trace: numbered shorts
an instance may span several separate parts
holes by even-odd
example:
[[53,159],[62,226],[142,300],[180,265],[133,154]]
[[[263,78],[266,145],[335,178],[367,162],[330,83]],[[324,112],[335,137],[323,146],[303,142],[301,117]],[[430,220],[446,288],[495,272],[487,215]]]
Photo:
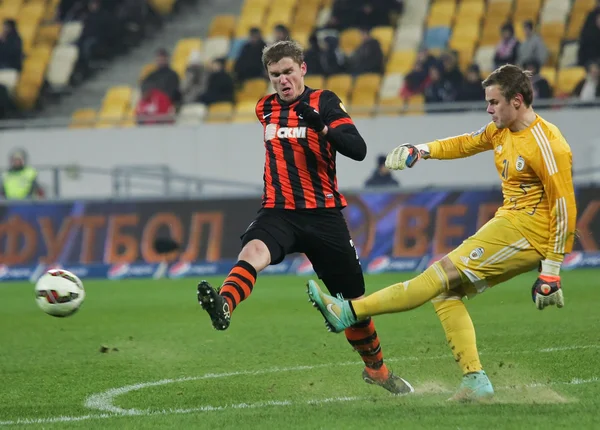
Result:
[[469,281],[463,288],[462,294],[470,297],[482,292],[486,289],[510,279],[520,274],[536,269],[543,257],[514,226],[510,221],[502,217],[494,217],[472,236],[465,240],[461,245],[447,255],[463,277]]
[[326,286],[332,294],[342,293],[346,298],[355,298],[364,294],[364,281],[361,265],[343,214],[339,208],[323,209],[290,210],[280,209],[261,209],[256,218],[241,237],[243,245],[254,239],[261,240],[269,249],[271,256],[271,265],[278,265],[286,255],[294,253],[304,253],[311,263],[319,278],[324,280]]

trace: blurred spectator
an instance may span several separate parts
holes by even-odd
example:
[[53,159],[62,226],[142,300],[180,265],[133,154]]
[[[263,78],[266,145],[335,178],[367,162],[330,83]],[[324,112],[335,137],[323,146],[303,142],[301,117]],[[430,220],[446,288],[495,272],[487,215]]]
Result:
[[6,86],[0,84],[0,119],[3,119],[14,116],[12,115],[17,112],[17,107],[16,107],[12,98]]
[[158,49],[156,56],[156,62],[157,68],[146,77],[142,83],[142,86],[146,88],[148,87],[159,90],[168,96],[173,104],[177,105],[181,102],[180,83],[179,75],[169,66],[169,55],[166,49]]
[[351,64],[351,71],[354,75],[358,75],[368,73],[374,73],[383,74],[384,70],[384,56],[379,41],[371,36],[369,31],[366,27],[361,30],[362,38],[362,42],[361,44],[352,55],[350,60]]
[[141,125],[160,124],[170,124],[174,123],[175,106],[166,93],[146,83],[142,85],[142,93],[135,112],[137,124]]
[[441,55],[440,59],[442,66],[443,72],[443,78],[447,81],[457,90],[462,84],[463,80],[463,75],[460,69],[458,61],[458,52],[454,50],[449,51]]
[[27,165],[27,154],[25,150],[21,149],[16,149],[9,155],[9,169],[3,173],[2,180],[2,186],[0,186],[0,195],[8,200],[21,200],[33,197],[43,198],[45,194],[37,179],[39,174],[36,169]]
[[524,63],[523,68],[531,72],[532,74],[531,80],[533,88],[534,94],[534,99],[548,99],[553,97],[553,90],[547,80],[540,75],[540,63],[536,60],[529,60]]
[[542,38],[534,30],[533,21],[529,20],[524,22],[523,26],[525,35],[525,40],[520,45],[518,49],[518,57],[517,62],[519,66],[523,67],[525,63],[530,60],[534,60],[539,64],[543,66],[547,62],[549,54],[546,46]]
[[429,74],[429,69],[432,65],[437,64],[436,58],[430,54],[427,48],[422,48],[418,53],[412,71],[407,74],[404,80],[404,85],[401,91],[401,97],[407,98],[415,94],[421,94],[426,86]]
[[288,28],[284,25],[279,24],[275,26],[274,31],[274,42],[276,42],[290,39],[290,33]]
[[314,31],[309,38],[309,46],[305,53],[304,58],[307,65],[307,75],[322,75],[326,73],[322,64],[322,58],[323,52],[319,44],[317,35]]
[[598,0],[596,8],[590,12],[585,22],[581,32],[579,41],[578,62],[579,66],[586,66],[590,61],[594,61],[600,59],[600,0]]
[[512,24],[508,23],[501,27],[501,41],[497,44],[494,60],[495,67],[497,68],[505,64],[515,64],[519,47],[519,42],[514,35],[514,28]]
[[385,165],[386,155],[379,155],[377,159],[377,164],[375,169],[372,174],[365,183],[365,187],[384,187],[399,186],[398,182],[392,175],[391,171],[386,168]]
[[377,26],[387,26],[392,25],[392,17],[403,12],[403,1],[393,0],[365,0],[361,11],[362,15],[360,19],[360,23],[370,29]]
[[22,69],[23,55],[22,41],[20,36],[17,31],[15,20],[9,19],[4,21],[2,32],[0,34],[0,69],[15,69],[19,71]]
[[209,76],[205,92],[200,96],[199,101],[207,105],[219,102],[234,102],[234,83],[232,78],[227,72],[225,68],[226,62],[226,58],[214,59],[212,65],[212,70]]
[[90,71],[91,66],[90,64],[93,59],[107,54],[108,43],[113,31],[112,27],[111,16],[102,8],[99,0],[90,0],[86,11],[83,16],[83,29],[78,41],[79,55],[78,64],[85,74]]
[[196,101],[205,90],[207,82],[208,74],[202,58],[202,52],[198,51],[193,51],[190,56],[188,64],[182,84],[182,95],[183,103],[191,103]]
[[468,68],[464,79],[459,89],[457,99],[459,101],[480,101],[485,100],[485,91],[482,85],[482,80],[479,66],[476,64],[472,64]]
[[426,103],[437,103],[448,102],[456,100],[456,87],[448,80],[443,75],[443,67],[439,64],[430,65],[429,71],[428,82],[424,90],[424,94]]
[[586,77],[577,84],[572,95],[583,101],[591,101],[600,96],[600,62],[596,61],[588,63]]
[[335,0],[332,6],[330,19],[327,24],[327,27],[337,29],[339,32],[352,27],[357,27],[360,25],[363,14],[361,10],[365,3],[363,0]]
[[324,38],[324,42],[325,48],[322,52],[321,57],[321,63],[324,70],[324,74],[327,76],[340,73],[344,73],[346,70],[346,59],[344,54],[339,47],[339,40],[337,37],[329,35]]
[[249,36],[248,40],[242,49],[239,56],[236,61],[234,70],[237,79],[241,82],[254,78],[265,77],[265,71],[262,62],[262,51],[266,44],[262,37],[261,32],[259,28],[252,28],[249,32]]

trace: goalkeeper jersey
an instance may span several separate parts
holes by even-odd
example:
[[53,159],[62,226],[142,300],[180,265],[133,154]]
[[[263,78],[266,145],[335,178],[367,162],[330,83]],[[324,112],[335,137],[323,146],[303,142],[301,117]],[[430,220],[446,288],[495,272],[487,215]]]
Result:
[[495,215],[508,218],[530,243],[547,259],[558,262],[562,262],[564,255],[572,250],[576,225],[576,204],[572,179],[572,154],[568,144],[557,127],[536,115],[536,119],[527,129],[517,132],[512,132],[507,129],[499,129],[491,122],[477,132],[435,141],[428,144],[431,159],[450,159],[467,157],[484,151],[493,150],[495,165],[502,182],[503,204]]

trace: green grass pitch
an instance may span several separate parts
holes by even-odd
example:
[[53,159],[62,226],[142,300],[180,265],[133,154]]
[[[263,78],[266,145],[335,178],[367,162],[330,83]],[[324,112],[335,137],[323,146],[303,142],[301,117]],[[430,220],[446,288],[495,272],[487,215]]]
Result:
[[[493,289],[466,303],[476,326],[482,361],[498,393],[490,404],[452,404],[446,401],[460,381],[460,372],[446,344],[442,329],[430,303],[411,312],[377,317],[375,321],[390,368],[415,385],[416,394],[398,398],[361,380],[362,363],[343,335],[326,332],[321,315],[307,302],[304,276],[261,276],[252,296],[235,311],[230,328],[224,332],[213,331],[206,314],[198,306],[195,295],[196,280],[84,281],[88,295],[79,313],[65,319],[46,316],[35,304],[31,283],[0,284],[0,428],[106,428],[367,429],[401,428],[456,429],[509,429],[600,428],[600,369],[595,365],[600,349],[599,271],[582,270],[563,273],[566,308],[536,311],[529,292],[536,273],[526,274]],[[367,276],[368,293],[407,278],[406,274]]]

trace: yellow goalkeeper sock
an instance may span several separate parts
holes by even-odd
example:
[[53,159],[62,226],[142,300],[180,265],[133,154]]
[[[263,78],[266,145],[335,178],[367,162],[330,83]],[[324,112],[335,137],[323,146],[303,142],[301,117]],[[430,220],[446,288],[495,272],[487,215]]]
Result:
[[448,278],[440,264],[436,262],[422,273],[411,280],[393,285],[372,294],[364,298],[350,301],[357,319],[361,320],[368,317],[382,314],[406,311],[418,307],[434,298],[444,291],[448,290],[449,286]]
[[436,312],[441,322],[446,335],[446,338],[456,361],[462,369],[463,374],[474,372],[481,371],[482,367],[477,350],[475,330],[472,321],[464,303],[459,296],[444,294],[432,301]]

